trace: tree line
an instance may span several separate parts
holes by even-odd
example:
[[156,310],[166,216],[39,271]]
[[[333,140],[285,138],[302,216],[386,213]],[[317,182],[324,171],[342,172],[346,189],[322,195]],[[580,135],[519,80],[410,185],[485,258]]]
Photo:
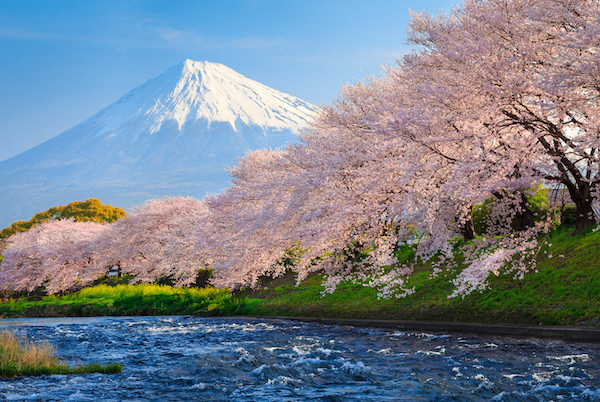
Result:
[[[261,150],[247,154],[231,172],[233,183],[225,192],[201,200],[170,198],[148,202],[132,214],[105,227],[90,225],[79,232],[67,226],[82,226],[77,222],[48,222],[23,235],[15,235],[6,252],[0,275],[1,286],[23,289],[43,285],[51,292],[87,282],[111,261],[122,261],[126,271],[147,282],[167,274],[178,278],[178,285],[188,284],[198,266],[215,268],[214,285],[236,287],[255,285],[265,275],[275,276],[292,269],[300,280],[316,270],[326,273],[325,288],[332,292],[340,282],[350,280],[379,288],[381,297],[404,296],[415,291],[406,285],[415,263],[399,264],[396,255],[400,243],[411,241],[416,261],[431,261],[434,275],[457,266],[458,260],[465,268],[455,277],[452,298],[486,288],[489,274],[507,274],[519,279],[534,268],[540,236],[555,225],[556,215],[543,209],[536,200],[538,189],[565,188],[575,208],[575,231],[584,231],[596,223],[593,206],[598,199],[600,128],[600,3],[596,0],[466,0],[454,10],[436,15],[413,12],[407,33],[415,49],[385,69],[384,75],[346,86],[296,144],[282,150]],[[48,251],[48,238],[53,236],[52,245],[64,241],[68,250]],[[475,227],[473,217],[485,205],[485,224]],[[43,244],[25,252],[25,244]],[[53,272],[44,277],[33,272]],[[76,240],[65,233],[79,233]],[[34,269],[26,278],[20,273]]]

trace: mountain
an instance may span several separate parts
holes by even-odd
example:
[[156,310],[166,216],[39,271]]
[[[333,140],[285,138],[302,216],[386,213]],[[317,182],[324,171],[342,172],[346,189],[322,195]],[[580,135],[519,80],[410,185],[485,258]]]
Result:
[[218,192],[228,186],[230,181],[226,168],[235,165],[240,156],[249,150],[271,147],[278,148],[297,141],[297,133],[313,119],[317,108],[298,98],[278,91],[248,78],[221,64],[187,60],[128,93],[117,101],[71,129],[23,153],[0,163],[0,227],[4,227],[16,220],[28,219],[34,214],[52,206],[93,197],[107,203],[128,209],[148,199],[169,195],[189,195],[201,198],[208,193]]

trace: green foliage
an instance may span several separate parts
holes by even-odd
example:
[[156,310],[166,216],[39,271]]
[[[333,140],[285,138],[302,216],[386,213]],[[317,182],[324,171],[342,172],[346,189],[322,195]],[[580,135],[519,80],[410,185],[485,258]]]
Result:
[[576,207],[573,205],[567,205],[562,208],[560,212],[561,216],[561,223],[563,226],[567,226],[571,227],[576,225],[577,220],[577,216]]
[[174,275],[172,273],[171,275],[165,276],[163,276],[157,279],[156,282],[157,285],[161,285],[173,287],[175,283],[176,279]]
[[488,224],[487,226],[486,218],[491,214],[491,208],[495,199],[489,198],[482,203],[474,206],[472,211],[472,215],[475,232],[478,234],[486,233]]
[[548,210],[550,203],[548,197],[548,189],[540,184],[535,188],[530,189],[530,191],[525,192],[528,205],[530,210],[535,214],[537,213],[539,215],[544,213]]
[[297,245],[295,245],[285,252],[279,263],[281,265],[287,269],[291,269],[295,264],[297,264],[305,250],[304,250]]
[[400,245],[395,249],[395,254],[399,264],[406,262],[414,260],[416,252],[416,246],[410,245]]
[[124,285],[128,284],[134,280],[136,276],[129,275],[123,274],[125,275],[110,277],[101,277],[94,281],[92,286],[101,285],[115,286],[118,285]]
[[8,301],[0,305],[0,314],[11,317],[20,316],[81,316],[120,315],[160,315],[193,314],[208,316],[219,315],[230,315],[242,313],[245,309],[245,301],[235,298],[229,290],[209,287],[203,288],[178,288],[164,285],[150,284],[125,285],[121,284],[110,286],[105,284],[82,289],[78,292],[62,296],[47,296],[35,301],[30,301],[24,298]]
[[9,362],[6,364],[0,364],[0,377],[10,378],[11,377],[30,376],[53,375],[59,374],[62,375],[85,374],[93,373],[110,374],[117,374],[122,372],[122,364],[114,363],[103,366],[99,364],[93,364],[70,367],[65,364],[59,364],[47,366],[45,365],[38,366],[34,365],[24,365],[18,366],[13,362]]
[[71,218],[78,222],[91,221],[101,223],[111,223],[125,216],[126,212],[123,209],[109,205],[104,205],[97,199],[92,198],[85,201],[79,201],[73,202],[65,206],[52,207],[46,211],[38,213],[28,221],[20,221],[14,222],[11,226],[4,229],[0,232],[0,238],[7,238],[16,233],[26,231],[38,224],[50,221]]

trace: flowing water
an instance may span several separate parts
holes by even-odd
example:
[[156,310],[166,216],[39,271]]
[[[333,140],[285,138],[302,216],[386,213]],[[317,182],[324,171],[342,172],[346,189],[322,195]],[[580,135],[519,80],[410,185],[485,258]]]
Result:
[[301,400],[312,399],[332,401],[361,400],[496,400],[503,401],[526,400],[600,400],[600,345],[544,340],[497,337],[477,337],[391,331],[263,319],[180,317],[121,317],[14,319],[4,320],[4,324],[17,332],[37,341],[46,340],[55,345],[61,357],[69,363],[122,363],[123,373],[115,375],[92,374],[71,376],[58,375],[0,380],[0,395],[7,400],[58,400],[62,401],[131,400]]

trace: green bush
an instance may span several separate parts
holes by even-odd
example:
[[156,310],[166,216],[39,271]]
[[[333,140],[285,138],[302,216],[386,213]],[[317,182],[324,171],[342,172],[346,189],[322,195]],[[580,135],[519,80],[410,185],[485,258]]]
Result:
[[115,315],[165,315],[184,314],[213,315],[224,314],[233,315],[244,309],[245,300],[236,299],[228,289],[217,289],[212,287],[200,288],[193,287],[187,288],[178,288],[165,285],[149,284],[123,285],[124,284],[110,285],[103,284],[83,289],[74,293],[61,296],[46,296],[34,301],[25,299],[9,300],[0,305],[0,315],[12,317],[17,316],[86,316]]
[[567,205],[562,208],[560,212],[561,218],[561,224],[564,226],[575,226],[577,219],[576,207],[573,205]]
[[123,209],[109,205],[103,205],[98,199],[92,198],[85,201],[77,201],[64,206],[53,207],[37,214],[28,221],[19,221],[15,222],[10,226],[0,231],[0,238],[7,238],[16,233],[27,231],[37,224],[43,223],[53,220],[59,220],[71,218],[78,222],[91,221],[101,223],[111,223],[125,216],[126,212]]
[[210,285],[210,280],[213,276],[214,275],[214,271],[213,270],[209,268],[204,268],[206,269],[199,269],[197,273],[195,282],[195,286],[201,288],[206,287]]

